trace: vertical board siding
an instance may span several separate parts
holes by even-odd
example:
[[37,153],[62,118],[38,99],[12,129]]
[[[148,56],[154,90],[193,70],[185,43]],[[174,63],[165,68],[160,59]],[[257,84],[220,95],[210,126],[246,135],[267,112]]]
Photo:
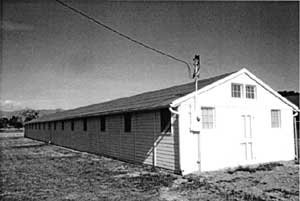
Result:
[[173,126],[174,134],[171,135],[161,134],[160,129],[160,110],[155,111],[141,112],[131,113],[131,132],[124,132],[124,114],[114,115],[109,115],[105,117],[106,121],[106,130],[101,132],[100,117],[91,117],[87,119],[87,131],[83,131],[83,119],[74,119],[74,131],[71,130],[71,120],[64,120],[64,130],[61,129],[61,121],[57,121],[55,130],[52,122],[50,131],[48,128],[48,124],[46,124],[46,130],[43,130],[43,126],[41,126],[41,130],[30,129],[26,128],[24,136],[47,142],[52,138],[52,143],[58,145],[82,151],[108,156],[122,160],[153,165],[172,170],[179,170],[179,161],[178,132],[178,123],[176,119]]

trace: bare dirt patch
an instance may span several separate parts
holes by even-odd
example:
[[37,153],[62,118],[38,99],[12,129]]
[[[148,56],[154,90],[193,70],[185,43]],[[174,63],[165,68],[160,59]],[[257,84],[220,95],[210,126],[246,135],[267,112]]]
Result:
[[0,133],[1,157],[1,179],[0,200],[106,200],[158,200],[162,201],[169,200],[248,200],[299,200],[299,167],[292,162],[265,164],[253,167],[241,167],[231,170],[206,173],[199,175],[190,175],[182,177],[160,169],[152,169],[151,167],[131,164],[96,155],[78,152],[41,142],[23,138],[22,134],[6,134]]

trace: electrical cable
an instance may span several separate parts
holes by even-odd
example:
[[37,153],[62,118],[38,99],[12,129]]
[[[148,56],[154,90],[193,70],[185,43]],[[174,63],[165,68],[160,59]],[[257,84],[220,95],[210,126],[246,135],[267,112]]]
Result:
[[120,36],[137,44],[153,51],[169,58],[174,60],[185,64],[188,68],[189,73],[189,77],[191,77],[191,68],[189,63],[185,61],[162,51],[158,49],[152,47],[129,36],[124,34],[113,28],[112,28],[109,26],[90,16],[76,8],[73,7],[59,0],[55,0],[56,2],[65,7],[82,16],[99,25],[110,31],[111,31]]

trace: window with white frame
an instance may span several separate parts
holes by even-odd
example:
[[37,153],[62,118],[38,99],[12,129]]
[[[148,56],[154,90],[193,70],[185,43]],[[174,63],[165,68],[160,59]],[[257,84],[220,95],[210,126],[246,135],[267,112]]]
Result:
[[256,97],[256,87],[252,85],[246,85],[246,98],[251,99],[255,99]]
[[215,108],[211,107],[203,107],[201,108],[202,116],[202,128],[205,129],[211,129],[215,128]]
[[232,97],[237,98],[241,98],[242,96],[243,85],[241,84],[236,84],[232,83],[231,88],[231,93]]
[[281,126],[281,111],[279,110],[271,110],[271,127],[274,128],[280,128]]

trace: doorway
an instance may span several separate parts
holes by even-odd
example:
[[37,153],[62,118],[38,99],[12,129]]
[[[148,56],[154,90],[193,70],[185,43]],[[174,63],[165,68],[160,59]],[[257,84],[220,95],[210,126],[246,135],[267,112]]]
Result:
[[242,115],[242,128],[240,145],[241,155],[241,163],[248,163],[252,161],[253,161],[254,157],[253,152],[253,120],[254,120],[253,116],[249,115]]

